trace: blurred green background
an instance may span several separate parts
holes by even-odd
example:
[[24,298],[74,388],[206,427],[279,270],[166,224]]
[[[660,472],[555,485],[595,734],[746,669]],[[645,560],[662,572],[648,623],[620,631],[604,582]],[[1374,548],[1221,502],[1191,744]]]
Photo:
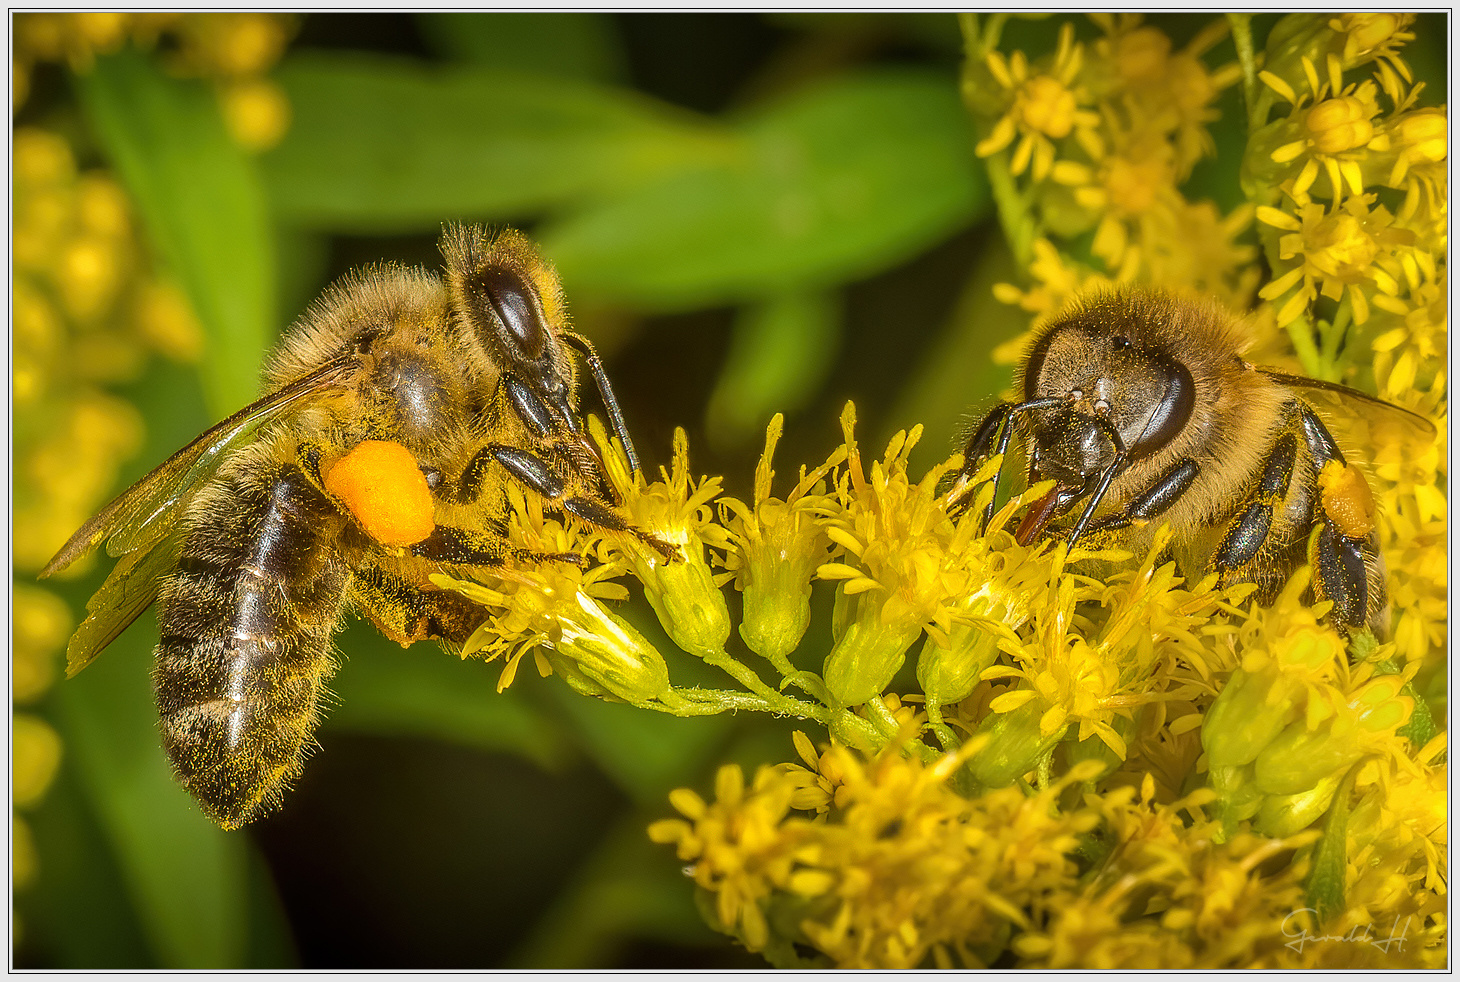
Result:
[[[695,472],[725,475],[728,492],[746,496],[769,416],[787,413],[778,484],[840,443],[836,416],[847,398],[858,402],[861,439],[878,449],[896,428],[928,424],[915,467],[951,453],[963,422],[1009,382],[987,353],[1025,326],[1025,316],[992,300],[991,284],[1016,278],[992,212],[957,87],[961,44],[953,14],[309,14],[276,70],[294,117],[281,145],[255,158],[231,145],[206,85],[169,77],[152,57],[129,49],[100,59],[88,75],[40,71],[16,124],[60,125],[123,181],[156,257],[186,288],[210,341],[198,369],[160,362],[122,392],[146,417],[146,445],[121,476],[124,487],[210,424],[253,398],[264,351],[329,280],[378,259],[439,268],[435,240],[445,220],[506,222],[526,229],[559,266],[576,326],[600,347],[645,465],[667,464],[673,427],[687,428]],[[317,751],[283,810],[236,834],[217,831],[173,783],[158,743],[148,674],[156,630],[149,613],[81,676],[54,686],[38,710],[60,730],[65,754],[56,785],[28,817],[41,863],[38,881],[14,900],[25,929],[13,963],[24,968],[691,968],[764,966],[701,923],[672,850],[648,842],[646,824],[670,813],[666,792],[683,784],[707,791],[716,765],[789,760],[789,723],[743,716],[682,720],[584,698],[525,669],[507,694],[494,693],[498,667],[455,660],[428,643],[403,651],[354,622],[336,640],[346,657]],[[664,639],[646,605],[636,600],[624,612],[666,655],[677,684],[716,681]],[[1187,194],[1233,205],[1237,152],[1199,167]],[[1058,21],[1011,24],[1008,42],[1036,54],[1052,49]],[[1233,88],[1215,133],[1220,147],[1240,148],[1243,136]],[[78,616],[105,570],[56,586]],[[1181,45],[1211,15],[1152,17]],[[802,650],[826,651],[824,611]]]

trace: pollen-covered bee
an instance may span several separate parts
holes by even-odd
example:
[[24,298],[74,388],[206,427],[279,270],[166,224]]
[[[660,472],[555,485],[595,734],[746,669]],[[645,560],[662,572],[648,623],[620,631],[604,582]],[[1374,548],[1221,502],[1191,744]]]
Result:
[[[155,600],[160,636],[153,675],[164,746],[180,782],[221,826],[234,829],[276,803],[300,770],[317,724],[323,685],[337,667],[330,639],[352,607],[402,646],[425,638],[460,644],[485,617],[483,610],[457,594],[433,589],[428,576],[445,568],[496,566],[506,558],[506,480],[517,480],[559,510],[608,531],[636,536],[670,558],[673,548],[633,528],[615,510],[598,454],[580,424],[574,350],[582,354],[632,466],[638,465],[614,395],[592,346],[568,330],[563,295],[555,274],[522,234],[451,225],[441,239],[447,276],[385,264],[346,278],[326,291],[285,336],[264,370],[264,397],[207,431],[121,495],[77,532],[40,574],[48,577],[104,542],[120,558],[68,646],[68,676],[84,668]],[[535,556],[540,561],[577,561],[577,556]]]
[[1436,431],[1424,418],[1346,387],[1255,367],[1241,358],[1242,341],[1233,317],[1215,303],[1196,302],[1153,291],[1131,290],[1085,296],[1038,332],[1016,379],[1024,401],[1001,404],[988,414],[966,442],[964,465],[949,498],[957,507],[966,505],[973,473],[990,452],[1006,453],[1016,429],[1027,432],[1029,480],[1054,480],[1054,487],[1031,506],[1015,535],[1023,545],[1033,541],[1057,519],[1081,507],[1067,541],[1100,532],[1133,544],[1153,521],[1170,522],[1174,558],[1187,576],[1215,570],[1226,583],[1254,582],[1261,602],[1269,602],[1297,566],[1312,564],[1314,599],[1333,601],[1328,620],[1344,633],[1367,626],[1382,636],[1388,619],[1383,566],[1375,531],[1375,504],[1363,473],[1348,461],[1309,400],[1325,393],[1346,397],[1367,415],[1384,414],[1428,443]]

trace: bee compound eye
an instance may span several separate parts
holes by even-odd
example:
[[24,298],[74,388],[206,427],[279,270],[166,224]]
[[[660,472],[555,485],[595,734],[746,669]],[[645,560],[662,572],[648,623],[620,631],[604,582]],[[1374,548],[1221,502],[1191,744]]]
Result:
[[1161,357],[1152,362],[1153,377],[1161,383],[1164,391],[1155,399],[1151,411],[1138,425],[1138,431],[1123,434],[1129,442],[1129,447],[1134,456],[1141,457],[1154,452],[1174,440],[1190,419],[1195,402],[1196,386],[1189,370],[1180,362],[1168,357]]
[[536,362],[542,357],[549,333],[535,294],[515,271],[500,267],[488,267],[472,275],[466,282],[466,299],[478,327],[499,323],[506,340],[523,361]]

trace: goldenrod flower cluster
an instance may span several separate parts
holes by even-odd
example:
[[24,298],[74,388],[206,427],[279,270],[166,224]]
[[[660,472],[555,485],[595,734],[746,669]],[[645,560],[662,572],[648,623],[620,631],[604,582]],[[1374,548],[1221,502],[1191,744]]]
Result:
[[[103,501],[125,460],[142,447],[142,416],[113,389],[140,378],[152,353],[188,363],[201,357],[204,335],[180,286],[154,269],[128,195],[110,173],[78,165],[78,153],[60,132],[37,125],[21,125],[13,132],[12,321],[12,389],[15,413],[12,562],[16,573],[34,574]],[[264,149],[281,139],[289,120],[283,92],[265,77],[293,32],[293,18],[275,14],[32,12],[15,14],[13,77],[16,110],[28,101],[33,74],[41,64],[54,63],[74,72],[88,72],[96,58],[131,42],[150,49],[164,36],[171,43],[167,60],[175,72],[214,79],[233,137],[246,148]],[[12,613],[12,689],[17,708],[38,702],[54,680],[72,616],[61,598],[39,587],[16,585]],[[59,765],[63,746],[55,730],[37,714],[18,710],[14,716],[13,801],[18,810],[30,809],[45,796]],[[17,814],[13,820],[14,886],[23,890],[38,874],[28,824]]]
[[[965,101],[985,135],[975,149],[987,161],[997,204],[1018,261],[1032,271],[1033,288],[1000,285],[996,295],[1037,315],[1054,313],[1084,287],[1143,280],[1216,295],[1233,304],[1244,304],[1256,284],[1248,267],[1255,255],[1253,247],[1237,240],[1251,222],[1252,208],[1245,206],[1225,215],[1210,201],[1188,201],[1179,190],[1197,162],[1214,151],[1206,126],[1218,116],[1213,103],[1242,76],[1236,63],[1209,68],[1202,56],[1227,35],[1226,24],[1218,19],[1178,51],[1164,32],[1141,23],[1140,14],[1091,15],[1102,36],[1090,45],[1076,41],[1074,23],[1062,24],[1056,51],[1036,59],[1019,50],[1006,55],[997,47],[1008,15],[962,15],[967,55],[962,85]],[[1091,263],[1072,262],[1058,252],[1054,241],[1070,242],[1091,233]],[[1018,346],[1004,346],[995,357],[1012,362]]]
[[297,18],[287,14],[252,12],[203,13],[86,11],[21,13],[14,16],[14,108],[19,109],[29,98],[32,76],[38,64],[61,63],[74,72],[88,72],[97,57],[113,52],[129,43],[151,50],[163,39],[169,44],[165,59],[169,69],[182,76],[212,79],[231,136],[241,147],[258,152],[276,145],[290,126],[290,107],[282,88],[266,76],[295,32]]
[[[858,444],[851,406],[842,416],[842,445],[778,493],[772,461],[783,422],[772,420],[749,502],[721,496],[718,478],[690,479],[687,442],[677,435],[672,466],[647,482],[596,426],[593,433],[634,534],[558,527],[523,501],[525,562],[463,590],[497,612],[471,648],[519,659],[530,644],[555,652],[541,663],[583,691],[681,715],[754,709],[819,724],[818,736],[795,735],[796,763],[719,770],[712,801],[686,788],[670,796],[680,816],[654,823],[650,836],[677,848],[709,923],[778,966],[1116,968],[1438,967],[1447,963],[1446,735],[1436,726],[1447,639],[1444,445],[1405,443],[1404,425],[1373,409],[1344,437],[1375,486],[1392,609],[1386,637],[1339,635],[1305,595],[1311,573],[1300,567],[1269,607],[1255,605],[1252,586],[1183,578],[1168,559],[1169,531],[1155,528],[1142,554],[1017,540],[1007,526],[1045,486],[1001,502],[994,489],[999,457],[967,470],[957,454],[920,474],[907,467],[920,428],[898,433],[876,460]],[[1000,297],[1043,315],[1092,284],[1134,280],[1215,294],[1239,310],[1265,298],[1250,320],[1260,353],[1376,389],[1445,428],[1445,378],[1433,359],[1446,348],[1444,111],[1420,106],[1401,55],[1409,21],[1402,15],[1297,15],[1281,20],[1258,58],[1244,17],[1217,21],[1182,49],[1134,15],[1093,17],[1099,36],[1083,44],[1068,24],[1047,56],[997,50],[1004,18],[964,18],[969,57],[964,86],[1008,235],[1034,286],[999,288]],[[1197,160],[1214,149],[1207,131],[1219,93],[1241,82],[1249,99],[1248,204],[1227,216],[1179,191]],[[609,579],[638,578],[671,640],[739,684],[722,690],[676,685],[677,656],[658,657],[603,604]],[[835,590],[829,651],[804,652],[815,583]],[[1231,32],[1239,62],[1211,67],[1205,58]],[[617,624],[583,646],[584,608]],[[739,650],[722,587],[743,593]],[[1261,238],[1277,280],[1262,286],[1252,234]],[[1378,212],[1374,183],[1393,189],[1394,211]],[[674,544],[682,559],[665,561],[643,535]],[[601,564],[590,571],[549,557],[557,550]],[[1077,235],[1091,243],[1083,264],[1070,256]]]

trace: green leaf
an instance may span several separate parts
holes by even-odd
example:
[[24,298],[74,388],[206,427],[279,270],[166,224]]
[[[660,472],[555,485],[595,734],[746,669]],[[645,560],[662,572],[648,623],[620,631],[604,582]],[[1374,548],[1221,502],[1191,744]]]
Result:
[[515,691],[495,692],[500,665],[485,665],[479,660],[463,660],[430,642],[404,649],[375,633],[367,624],[359,623],[336,638],[336,645],[348,655],[330,687],[336,693],[335,707],[326,718],[326,729],[346,729],[382,735],[425,736],[489,750],[516,752],[548,769],[563,764],[571,753],[558,727]]
[[315,53],[290,57],[278,73],[293,106],[294,122],[284,142],[262,160],[279,218],[289,223],[358,233],[436,229],[443,220],[518,216],[638,183],[724,153],[724,138],[691,115],[624,90],[575,80],[467,67],[436,68],[401,58]]
[[416,22],[422,34],[436,51],[455,59],[497,69],[609,81],[621,78],[627,70],[611,16],[601,12],[496,12],[488,13],[452,11],[416,14]]
[[806,402],[829,372],[839,342],[840,312],[837,295],[821,291],[802,291],[775,295],[742,309],[735,324],[731,348],[707,408],[707,437],[721,448],[731,449],[759,435],[774,412],[793,412]]
[[932,72],[889,70],[840,77],[775,104],[738,123],[734,157],[665,176],[663,180],[594,205],[545,229],[539,236],[571,292],[589,292],[655,309],[685,309],[843,282],[884,269],[921,251],[973,220],[987,204],[986,188],[972,155],[969,124],[952,77]]
[[107,654],[81,674],[57,686],[56,701],[65,750],[117,857],[128,891],[159,966],[180,969],[225,969],[241,967],[248,924],[248,893],[244,836],[220,831],[175,782],[160,747],[149,673],[149,649],[156,632],[133,630],[114,641]]
[[[580,865],[578,873],[508,959],[507,966],[537,969],[587,969],[619,963],[618,952],[626,937],[650,938],[680,945],[714,944],[718,941],[688,901],[694,884],[683,875],[670,847],[651,842],[646,831],[652,819],[635,810],[606,833],[596,852]],[[662,799],[650,813],[659,818],[671,812]]]
[[1349,803],[1355,776],[1362,763],[1352,766],[1335,793],[1321,837],[1314,848],[1311,871],[1306,886],[1307,902],[1315,912],[1317,925],[1322,926],[1345,909],[1346,880],[1348,868],[1347,846]]
[[541,680],[569,725],[578,732],[580,749],[627,794],[644,807],[659,807],[670,788],[691,780],[708,757],[723,741],[734,721],[728,716],[680,718],[638,709],[627,704],[582,696],[558,678]]
[[93,72],[75,77],[80,98],[104,150],[139,209],[149,238],[164,263],[183,285],[208,336],[203,375],[213,413],[223,415],[254,399],[263,351],[275,333],[274,258],[264,190],[253,161],[229,139],[214,93],[202,82],[172,79],[147,57],[130,49],[97,60]]

